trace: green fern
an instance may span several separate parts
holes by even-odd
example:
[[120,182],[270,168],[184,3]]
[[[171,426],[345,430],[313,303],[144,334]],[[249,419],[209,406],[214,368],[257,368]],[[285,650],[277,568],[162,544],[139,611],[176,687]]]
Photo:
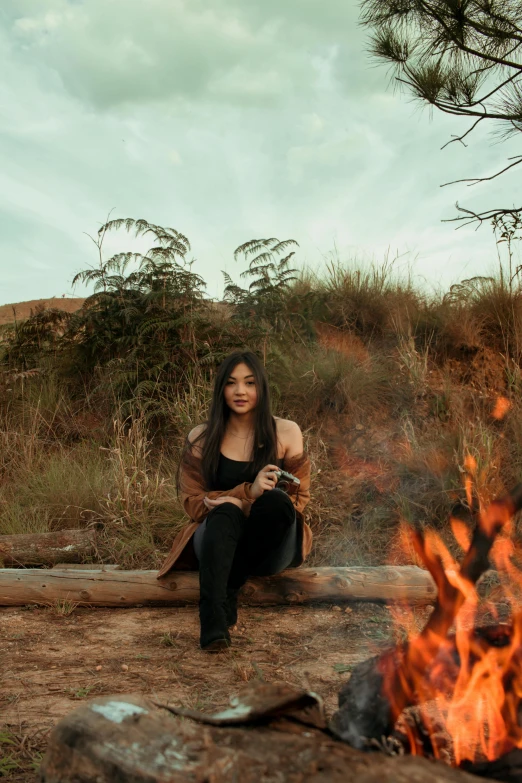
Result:
[[242,255],[247,261],[250,257],[248,268],[240,274],[241,279],[247,278],[251,280],[247,289],[239,287],[227,273],[223,273],[225,281],[225,299],[235,305],[235,317],[253,327],[256,323],[265,334],[269,332],[278,333],[289,326],[285,304],[290,291],[292,282],[296,280],[296,269],[290,268],[290,262],[295,254],[294,250],[282,258],[278,257],[290,247],[299,245],[292,239],[281,241],[276,238],[250,240],[236,249],[234,256],[237,261]]

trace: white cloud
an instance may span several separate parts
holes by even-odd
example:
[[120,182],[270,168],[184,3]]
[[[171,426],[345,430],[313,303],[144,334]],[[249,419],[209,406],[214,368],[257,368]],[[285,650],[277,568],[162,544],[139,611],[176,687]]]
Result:
[[240,101],[247,97],[258,97],[262,102],[266,97],[287,93],[310,68],[308,58],[297,48],[288,49],[272,20],[268,19],[260,26],[239,18],[233,5],[228,9],[225,3],[216,8],[193,1],[167,0],[93,0],[73,7],[65,0],[51,0],[52,12],[31,4],[24,4],[31,15],[16,16],[16,5],[8,0],[8,5],[14,18],[11,31],[18,46],[37,53],[38,58],[57,71],[70,93],[100,108],[131,102],[162,99],[172,96],[187,98],[209,95],[230,101]]
[[[489,230],[455,232],[439,220],[452,215],[455,198],[472,205],[510,200],[512,180],[496,180],[487,188],[438,188],[445,181],[493,169],[516,145],[490,148],[488,138],[478,139],[465,149],[455,144],[441,152],[440,147],[458,128],[456,119],[436,115],[433,120],[387,88],[386,70],[371,67],[364,51],[365,34],[357,27],[357,4],[340,0],[213,0],[45,0],[3,0],[0,9],[0,105],[8,108],[0,118],[0,243],[4,302],[61,293],[78,270],[95,261],[94,248],[83,233],[93,233],[112,207],[114,216],[141,217],[178,228],[192,240],[197,270],[208,280],[211,295],[221,293],[221,268],[233,273],[232,249],[253,236],[293,237],[301,243],[300,259],[317,263],[336,243],[342,253],[380,259],[389,247],[418,255],[415,267],[421,274],[454,280],[462,269],[482,269],[495,253]],[[124,234],[109,239],[107,251],[131,247],[131,239]]]
[[182,160],[180,154],[175,150],[171,150],[168,154],[168,159],[173,165],[178,166],[182,164]]

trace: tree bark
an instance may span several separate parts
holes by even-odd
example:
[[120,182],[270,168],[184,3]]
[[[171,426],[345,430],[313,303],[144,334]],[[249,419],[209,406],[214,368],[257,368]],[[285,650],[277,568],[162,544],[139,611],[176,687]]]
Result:
[[86,563],[56,563],[53,567],[54,570],[94,571],[93,570],[105,572],[110,571],[121,570],[121,566],[118,564],[110,564],[106,563],[100,564]]
[[[160,580],[156,578],[157,571],[108,571],[40,570],[0,569],[0,605],[48,604],[64,597],[81,605],[102,606],[179,605],[197,604],[199,600],[199,578],[197,572],[175,572]],[[406,601],[410,604],[423,605],[434,603],[436,596],[435,584],[428,572],[414,566],[380,567],[324,568],[308,568],[290,569],[274,576],[251,578],[244,587],[240,600],[247,605],[279,605],[362,600],[382,602]]]
[[351,780],[370,783],[478,783],[479,779],[438,762],[431,762],[419,757],[389,757],[382,753],[365,754],[335,740],[319,729],[280,717],[274,722],[269,718],[256,726],[221,727],[196,723],[189,719],[175,716],[149,699],[119,694],[93,699],[62,719],[52,731],[48,748],[39,772],[41,783],[106,783],[117,780],[139,783],[180,783],[200,781],[256,783],[261,780],[272,783],[285,780],[306,783],[346,783]]
[[96,533],[94,529],[72,529],[38,534],[0,535],[0,564],[7,566],[51,565],[61,562],[67,563],[81,561],[95,552],[95,543]]

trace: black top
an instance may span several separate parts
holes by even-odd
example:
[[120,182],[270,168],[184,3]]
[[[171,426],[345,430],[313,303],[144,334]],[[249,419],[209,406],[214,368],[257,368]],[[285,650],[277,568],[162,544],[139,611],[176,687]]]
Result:
[[[244,482],[253,482],[257,474],[253,469],[253,463],[250,461],[239,461],[228,458],[220,453],[219,458],[218,469],[214,489],[220,491],[227,491]],[[283,464],[283,459],[277,459],[275,463],[281,468]]]

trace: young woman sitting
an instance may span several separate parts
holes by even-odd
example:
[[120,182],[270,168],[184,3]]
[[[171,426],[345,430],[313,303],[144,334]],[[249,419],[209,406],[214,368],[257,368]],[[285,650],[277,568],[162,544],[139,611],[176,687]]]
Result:
[[[169,555],[158,574],[159,580],[173,569],[199,569],[200,585],[200,643],[203,650],[214,651],[231,646],[229,630],[237,622],[237,595],[248,577],[276,574],[287,568],[300,566],[311,550],[312,534],[310,528],[303,520],[302,512],[309,500],[310,462],[303,450],[302,434],[296,422],[272,417],[266,371],[258,357],[253,352],[235,352],[224,360],[217,372],[208,421],[195,427],[189,434],[181,457],[179,485],[184,509],[192,521],[176,537]],[[278,480],[277,472],[281,468],[297,477],[301,483],[284,491],[276,487]]]

